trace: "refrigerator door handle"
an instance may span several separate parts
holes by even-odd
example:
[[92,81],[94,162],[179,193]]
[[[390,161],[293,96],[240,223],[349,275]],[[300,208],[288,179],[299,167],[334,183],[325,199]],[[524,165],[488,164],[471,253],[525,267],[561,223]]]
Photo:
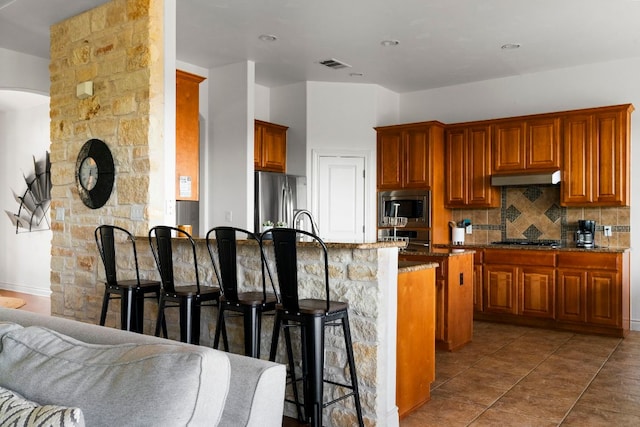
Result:
[[283,186],[283,196],[282,200],[283,206],[283,216],[284,216],[283,220],[287,225],[287,227],[295,227],[291,223],[293,216],[293,199],[291,189],[286,180]]

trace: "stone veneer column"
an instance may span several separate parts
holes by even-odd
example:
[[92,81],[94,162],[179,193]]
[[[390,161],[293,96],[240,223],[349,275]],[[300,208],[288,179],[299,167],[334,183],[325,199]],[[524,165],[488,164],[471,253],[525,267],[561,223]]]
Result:
[[[129,229],[136,235],[145,235],[150,222],[162,215],[162,204],[154,201],[164,199],[155,195],[150,197],[151,182],[162,182],[163,155],[163,53],[162,32],[163,0],[114,0],[52,26],[51,35],[50,89],[52,194],[52,213],[51,314],[97,323],[102,299],[104,272],[97,252],[93,234],[95,227],[101,224],[115,224]],[[106,205],[94,210],[87,208],[79,199],[75,179],[75,164],[80,147],[91,138],[101,139],[110,147],[114,156],[116,175],[114,190]],[[94,95],[83,100],[76,98],[76,85],[87,81],[93,81]],[[130,221],[132,205],[144,205],[145,211],[144,221]],[[143,277],[153,275],[155,266],[148,262],[141,266]],[[55,220],[58,209],[64,209],[64,221]],[[147,242],[139,242],[139,246],[148,246]]]

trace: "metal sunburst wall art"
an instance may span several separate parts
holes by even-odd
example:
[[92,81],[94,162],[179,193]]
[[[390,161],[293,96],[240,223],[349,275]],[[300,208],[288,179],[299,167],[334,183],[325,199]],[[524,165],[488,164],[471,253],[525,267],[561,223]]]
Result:
[[48,230],[50,229],[49,211],[51,200],[51,189],[52,187],[50,169],[50,158],[48,150],[44,159],[39,161],[33,158],[34,164],[34,172],[28,175],[23,175],[27,187],[21,197],[13,191],[14,198],[19,204],[17,214],[6,210],[5,211],[16,228],[16,233],[25,232]]

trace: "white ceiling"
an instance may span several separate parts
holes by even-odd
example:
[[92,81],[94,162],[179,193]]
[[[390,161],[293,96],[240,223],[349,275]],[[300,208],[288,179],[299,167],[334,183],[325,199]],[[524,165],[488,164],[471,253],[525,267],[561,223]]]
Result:
[[[208,69],[247,60],[256,62],[256,83],[271,87],[307,80],[377,84],[400,93],[640,56],[640,0],[271,0],[177,0],[177,58]],[[100,0],[0,0],[0,47],[44,57],[49,55],[49,25],[105,2]],[[330,58],[349,64],[351,68],[335,70],[319,65],[318,61]],[[269,43],[257,40],[260,34],[274,34],[279,40]],[[383,47],[380,42],[387,39],[400,41],[397,47]],[[505,43],[518,43],[522,46],[516,50],[500,49]]]

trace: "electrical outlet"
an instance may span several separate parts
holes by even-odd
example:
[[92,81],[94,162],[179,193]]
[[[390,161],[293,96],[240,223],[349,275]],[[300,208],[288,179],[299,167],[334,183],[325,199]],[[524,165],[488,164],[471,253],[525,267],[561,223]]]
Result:
[[466,233],[467,235],[471,235],[472,233],[473,226],[470,224],[468,225],[466,225],[465,230],[466,228]]
[[232,222],[232,220],[233,216],[232,211],[226,211],[225,214],[225,221],[228,222]]
[[132,220],[143,220],[144,210],[144,206],[142,205],[133,205],[131,208],[131,213],[130,215]]
[[608,225],[604,225],[606,226],[603,226],[603,232],[605,237],[611,237],[612,235],[612,227]]
[[64,221],[65,215],[65,209],[61,207],[60,207],[56,209],[56,220],[60,221]]

